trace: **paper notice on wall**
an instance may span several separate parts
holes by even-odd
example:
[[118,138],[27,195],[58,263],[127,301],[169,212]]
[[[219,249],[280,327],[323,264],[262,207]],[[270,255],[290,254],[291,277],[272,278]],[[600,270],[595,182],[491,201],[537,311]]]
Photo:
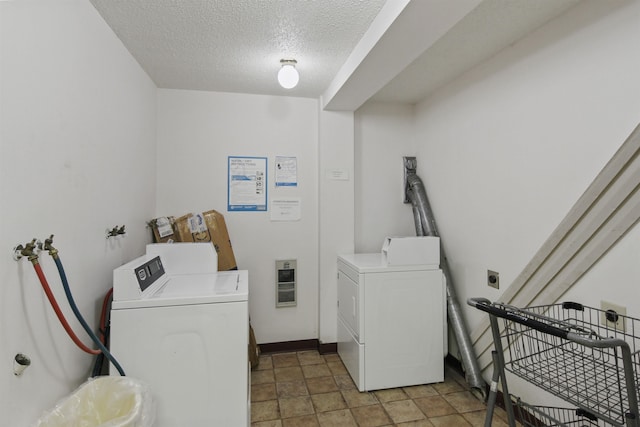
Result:
[[230,156],[228,159],[228,211],[267,211],[267,157],[234,157]]
[[326,178],[329,180],[349,181],[349,171],[346,169],[326,169],[325,174],[326,172]]
[[297,157],[291,157],[277,156],[275,163],[275,183],[276,187],[293,187],[297,186]]
[[297,197],[280,197],[271,199],[271,221],[298,221],[301,217],[301,199]]

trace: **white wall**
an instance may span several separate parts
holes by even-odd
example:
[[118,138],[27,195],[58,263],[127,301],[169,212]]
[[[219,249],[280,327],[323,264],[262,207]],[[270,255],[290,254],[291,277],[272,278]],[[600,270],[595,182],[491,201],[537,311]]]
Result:
[[[155,205],[155,86],[88,2],[82,0],[0,2],[0,244],[4,256],[0,257],[0,401],[1,425],[28,426],[48,409],[88,378],[94,359],[76,348],[64,331],[49,306],[31,265],[26,259],[14,262],[10,249],[35,237],[43,239],[55,233],[54,246],[58,248],[77,304],[89,323],[96,328],[100,303],[111,285],[112,269],[139,254],[150,237],[144,223],[153,216]],[[66,317],[82,340],[90,346],[89,340],[66,303],[54,263],[48,254],[42,253],[41,265]],[[29,355],[32,364],[20,378],[13,375],[13,358],[18,353]],[[106,241],[106,228],[126,224],[127,237]]]
[[[431,183],[429,195],[462,301],[471,296],[485,296],[493,301],[502,293],[486,286],[486,269],[499,270],[502,287],[508,286],[523,268],[637,124],[640,117],[640,57],[635,54],[635,41],[640,35],[640,2],[585,2],[475,69],[418,106],[416,123],[419,148],[419,172],[425,181]],[[476,310],[466,309],[469,325],[483,315]],[[619,271],[615,286],[624,286],[626,271]]]
[[[449,260],[462,308],[470,329],[484,314],[463,304],[469,296],[480,296],[499,301],[501,293],[516,277],[640,120],[640,61],[636,42],[640,37],[640,1],[597,2],[586,1],[466,74],[421,103],[412,111],[395,106],[366,105],[356,113],[356,247],[372,251],[375,242],[367,240],[395,221],[379,220],[389,217],[408,224],[411,212],[392,211],[399,201],[396,191],[372,192],[373,181],[397,183],[402,173],[401,163],[394,160],[397,141],[414,139],[419,173],[425,184]],[[636,226],[589,271],[563,298],[598,307],[601,299],[624,305],[632,316],[640,316],[640,291],[637,285],[640,245],[640,226]],[[536,403],[558,404],[557,400],[511,377],[510,391]],[[486,285],[486,269],[499,270],[502,290],[494,290]],[[388,146],[368,150],[385,140]],[[489,379],[490,371],[484,371],[485,379]]]
[[403,178],[404,174],[403,157],[416,155],[415,134],[413,119],[413,107],[408,105],[371,103],[365,105],[356,112],[355,135],[355,248],[357,253],[379,252],[386,236],[415,236],[415,228],[411,204],[404,204],[404,187]]
[[[501,293],[515,278],[637,124],[640,117],[640,62],[636,42],[640,37],[640,1],[597,2],[587,1],[464,75],[417,106],[415,114],[415,130],[419,175],[424,180],[449,259],[460,302],[471,296],[483,296],[498,301]],[[565,297],[597,305],[602,298],[626,306],[631,314],[640,312],[637,272],[639,247],[637,226],[614,247]],[[502,290],[494,290],[486,285],[486,269],[499,270]],[[375,113],[362,110],[358,114],[372,136],[375,132]],[[473,324],[485,314],[463,304],[468,326]],[[399,164],[395,169],[378,169],[390,181],[396,180],[400,170]],[[510,391],[534,398],[535,392],[522,385]],[[377,195],[375,202],[385,206],[396,202],[396,194],[382,199]],[[357,211],[374,202],[373,195],[358,202]],[[358,231],[359,236],[379,231],[371,224],[367,230]],[[370,141],[366,138],[360,143],[365,147]],[[406,132],[397,131],[401,139]]]
[[343,253],[354,253],[354,113],[347,112],[320,111],[319,118],[319,266],[319,293],[318,297],[319,313],[319,341],[324,344],[337,342],[337,255]]
[[[214,209],[224,214],[239,269],[249,269],[250,285],[250,316],[258,343],[267,343],[318,338],[318,100],[300,98],[172,90],[158,90],[158,124],[157,215],[180,215]],[[268,197],[281,196],[300,197],[302,209],[301,220],[294,222],[275,222],[270,220],[270,212],[227,212],[227,156],[255,156],[268,158]],[[297,259],[298,275],[298,302],[296,307],[275,308],[275,259]],[[274,165],[276,155],[297,157],[299,186],[292,188],[274,188]]]

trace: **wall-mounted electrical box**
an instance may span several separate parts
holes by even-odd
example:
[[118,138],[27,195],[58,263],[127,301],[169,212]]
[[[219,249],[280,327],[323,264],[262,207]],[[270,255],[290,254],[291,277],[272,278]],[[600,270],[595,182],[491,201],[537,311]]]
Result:
[[297,288],[296,284],[297,270],[297,260],[276,260],[276,307],[281,307],[296,306],[297,302]]
[[601,301],[601,321],[600,323],[608,328],[615,329],[623,333],[626,331],[626,307],[621,306],[610,302],[605,301]]
[[489,270],[487,270],[487,285],[496,289],[499,289],[499,273],[495,271]]

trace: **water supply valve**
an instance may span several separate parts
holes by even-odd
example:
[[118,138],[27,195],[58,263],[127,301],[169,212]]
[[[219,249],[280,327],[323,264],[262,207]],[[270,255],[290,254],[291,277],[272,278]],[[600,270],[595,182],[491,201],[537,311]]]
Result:
[[24,245],[20,244],[13,248],[13,259],[18,262],[21,258],[26,256],[31,261],[38,258],[39,252],[43,249],[42,242],[35,238],[30,242],[29,242]]

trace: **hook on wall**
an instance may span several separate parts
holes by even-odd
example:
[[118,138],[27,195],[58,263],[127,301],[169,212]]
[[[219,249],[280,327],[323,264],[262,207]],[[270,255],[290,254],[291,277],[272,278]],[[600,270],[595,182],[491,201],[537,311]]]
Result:
[[122,235],[126,235],[125,226],[126,225],[118,226],[117,225],[110,230],[107,231],[106,239],[107,238],[108,239],[112,237],[116,237]]

